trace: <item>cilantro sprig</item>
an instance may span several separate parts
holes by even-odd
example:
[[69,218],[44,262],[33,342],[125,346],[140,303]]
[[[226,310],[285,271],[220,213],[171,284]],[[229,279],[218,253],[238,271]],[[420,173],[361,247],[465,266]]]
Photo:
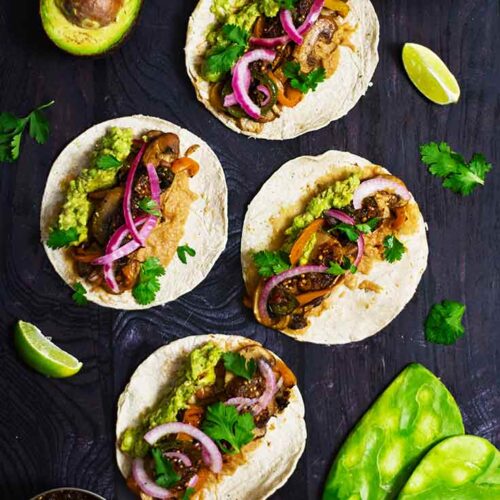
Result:
[[163,488],[169,488],[175,485],[182,477],[174,471],[172,464],[168,459],[164,457],[161,450],[157,448],[153,448],[151,451],[154,460],[155,472],[155,483]]
[[462,319],[466,309],[465,305],[459,302],[448,300],[443,300],[442,302],[433,305],[425,321],[425,336],[427,341],[438,344],[449,345],[455,343],[458,339],[464,335],[464,328],[462,324]]
[[307,93],[310,89],[314,91],[317,88],[318,84],[325,80],[326,76],[325,68],[317,68],[308,73],[305,73],[300,70],[300,63],[289,61],[283,65],[283,70],[284,74],[290,81],[290,85],[303,93]]
[[47,244],[50,248],[55,249],[62,248],[69,245],[71,243],[78,241],[79,237],[78,230],[72,227],[65,230],[55,228],[50,231],[47,241]]
[[217,443],[218,447],[225,453],[230,454],[234,454],[239,453],[242,447],[253,440],[253,430],[255,427],[254,419],[250,413],[239,414],[235,407],[218,402],[207,407],[205,419],[202,424],[202,430]]
[[384,249],[384,259],[389,262],[393,263],[402,259],[402,257],[406,251],[406,248],[400,240],[398,240],[396,236],[392,234],[385,237],[383,241]]
[[21,145],[22,136],[27,125],[29,125],[29,134],[38,144],[43,144],[47,141],[50,131],[50,127],[47,119],[41,111],[53,105],[55,101],[51,101],[38,107],[25,117],[19,118],[12,114],[7,112],[0,113],[0,162],[7,162],[11,163],[19,158]]
[[195,492],[196,491],[194,488],[190,487],[188,487],[185,491],[182,497],[182,500],[190,500],[190,499]]
[[177,254],[179,259],[183,264],[187,264],[187,256],[193,257],[196,256],[196,251],[187,244],[180,246],[177,249]]
[[292,10],[294,9],[298,0],[279,0],[280,7],[283,9]]
[[248,359],[238,353],[230,352],[225,352],[222,357],[224,364],[225,369],[231,372],[236,375],[249,380],[254,376],[256,369],[256,362],[252,359]]
[[429,167],[428,169],[431,174],[442,179],[444,187],[464,196],[470,195],[474,191],[476,187],[484,185],[486,174],[492,169],[492,165],[488,163],[484,155],[477,153],[473,155],[471,161],[467,163],[461,155],[453,151],[449,145],[445,142],[438,143],[432,142],[431,143],[420,146],[421,161]]
[[74,289],[74,293],[72,294],[72,298],[76,304],[77,304],[81,306],[88,304],[88,300],[86,296],[87,291],[83,285],[79,282],[76,282],[73,288]]
[[241,55],[242,56],[247,46],[250,35],[246,30],[236,25],[231,24],[227,24],[222,27],[221,32],[223,38],[223,42],[218,44],[209,51],[203,65],[203,72],[210,80],[217,81],[221,76],[230,71],[233,66]]
[[331,232],[335,231],[339,231],[343,233],[350,241],[355,242],[358,240],[360,233],[368,234],[374,231],[377,227],[381,218],[374,218],[370,219],[363,223],[352,225],[344,223],[340,223],[332,227],[329,231]]
[[345,274],[348,272],[355,274],[357,271],[357,267],[351,262],[349,258],[345,257],[343,260],[342,264],[335,262],[331,261],[328,268],[326,272],[333,275],[338,276]]
[[104,154],[97,157],[96,162],[96,167],[101,170],[107,170],[116,169],[122,166],[123,163],[119,160],[113,155],[109,154]]
[[278,251],[270,251],[264,250],[255,253],[252,257],[258,273],[259,275],[267,278],[287,270],[290,268],[289,258],[286,252]]
[[145,197],[141,199],[140,199],[138,203],[138,207],[143,211],[157,217],[161,217],[161,213],[159,209],[159,207],[156,201],[155,201],[150,197]]
[[160,289],[160,285],[159,278],[165,274],[165,270],[161,265],[159,259],[156,257],[149,257],[142,263],[138,281],[132,290],[132,295],[139,304],[146,305],[154,301],[157,293]]

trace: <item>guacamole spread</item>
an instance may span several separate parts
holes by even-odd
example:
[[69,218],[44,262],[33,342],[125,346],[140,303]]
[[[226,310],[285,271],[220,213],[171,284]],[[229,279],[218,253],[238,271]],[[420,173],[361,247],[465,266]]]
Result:
[[289,238],[288,243],[295,240],[303,229],[316,219],[320,217],[324,211],[333,208],[342,208],[348,205],[352,200],[354,192],[360,184],[360,178],[356,175],[352,175],[345,180],[336,182],[313,198],[308,204],[303,214],[296,216],[293,220],[292,225],[284,232]]
[[194,349],[189,355],[183,372],[179,378],[177,384],[168,394],[158,407],[148,414],[144,415],[139,426],[127,429],[123,434],[120,447],[123,452],[135,457],[145,455],[148,450],[148,444],[142,439],[145,433],[150,429],[165,423],[176,421],[178,412],[188,407],[188,403],[197,390],[214,384],[216,379],[215,368],[224,352],[211,341],[201,347]]
[[58,228],[62,230],[77,229],[78,239],[70,245],[78,245],[87,240],[88,235],[87,224],[92,212],[92,206],[86,195],[91,192],[112,187],[115,183],[118,169],[100,169],[96,166],[96,162],[99,157],[105,155],[111,155],[120,161],[124,161],[130,154],[133,136],[133,130],[116,127],[111,127],[103,138],[97,143],[96,148],[92,155],[90,166],[82,170],[78,177],[70,182],[63,207],[58,220]]
[[234,59],[234,64],[238,56],[243,54],[243,49],[237,45],[235,45],[233,40],[229,40],[223,30],[224,26],[230,25],[239,27],[248,33],[250,33],[256,20],[262,15],[269,17],[273,17],[278,14],[280,7],[280,2],[277,0],[258,0],[249,2],[246,0],[215,0],[211,6],[211,10],[218,20],[218,24],[211,27],[207,35],[207,40],[210,46],[205,58],[202,68],[203,77],[208,81],[213,82],[219,81],[229,70],[226,66],[220,63],[222,57]]

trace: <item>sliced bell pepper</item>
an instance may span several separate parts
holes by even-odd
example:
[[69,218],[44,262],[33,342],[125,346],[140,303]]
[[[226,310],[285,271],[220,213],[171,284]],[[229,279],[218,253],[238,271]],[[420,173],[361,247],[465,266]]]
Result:
[[270,72],[269,77],[273,80],[276,85],[277,89],[277,99],[279,103],[286,107],[293,107],[297,105],[303,98],[303,94],[298,90],[287,86],[285,91],[285,87],[282,82],[274,73]]
[[175,160],[172,164],[171,170],[176,174],[182,171],[186,170],[189,176],[191,177],[195,176],[198,172],[200,168],[199,164],[191,158],[187,157],[182,157]]
[[300,234],[298,238],[294,243],[291,249],[290,254],[290,262],[292,266],[295,266],[298,262],[303,253],[305,247],[309,241],[311,237],[323,227],[324,223],[324,219],[316,219],[303,230]]
[[[204,410],[202,407],[195,405],[190,405],[186,410],[183,417],[183,423],[189,424],[197,428],[199,427],[204,414]],[[188,435],[183,433],[179,433],[176,438],[181,441],[192,441],[192,437]]]
[[326,289],[309,292],[296,296],[296,298],[300,306],[306,305],[316,299],[324,296],[331,292],[331,287]]
[[349,6],[343,1],[341,0],[325,0],[325,2],[324,7],[331,10],[338,12],[342,17],[346,17],[349,14],[350,10]]

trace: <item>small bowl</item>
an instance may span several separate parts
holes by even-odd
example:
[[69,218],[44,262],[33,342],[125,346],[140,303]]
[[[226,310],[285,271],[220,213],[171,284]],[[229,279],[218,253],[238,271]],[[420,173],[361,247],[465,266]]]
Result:
[[[106,500],[105,498],[99,495],[84,489],[68,487],[63,487],[61,488],[57,488],[46,491],[34,496],[29,500],[97,500]],[[63,496],[59,494],[61,493],[63,494],[67,492],[68,493],[73,493],[73,495]],[[76,496],[79,492],[81,495]]]

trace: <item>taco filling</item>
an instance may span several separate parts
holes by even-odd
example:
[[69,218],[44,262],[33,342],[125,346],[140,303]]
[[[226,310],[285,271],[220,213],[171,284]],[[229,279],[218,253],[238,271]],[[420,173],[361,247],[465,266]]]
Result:
[[308,91],[315,91],[319,84],[333,75],[337,68],[340,56],[339,48],[342,44],[355,50],[349,39],[356,28],[345,21],[350,11],[349,3],[341,0],[214,0],[211,9],[218,22],[207,33],[208,47],[202,59],[200,71],[203,78],[210,83],[210,101],[213,107],[233,119],[240,129],[258,133],[262,129],[263,123],[270,122],[279,117],[283,107],[295,107]]
[[366,278],[375,262],[385,260],[392,264],[402,259],[407,249],[397,236],[412,234],[416,229],[416,216],[418,209],[409,192],[401,180],[385,173],[377,167],[368,170],[372,176],[361,178],[361,174],[355,173],[333,183],[309,200],[303,212],[293,218],[291,224],[279,238],[277,250],[262,250],[252,255],[254,265],[259,276],[259,281],[253,293],[253,307],[256,318],[263,325],[277,329],[299,333],[309,325],[309,316],[320,312],[322,304],[337,287],[344,285],[352,289],[357,288],[375,293],[381,293],[381,286]]
[[208,342],[191,351],[185,360],[183,369],[175,377],[176,381],[159,404],[141,415],[137,426],[126,429],[119,438],[118,446],[121,451],[133,460],[131,474],[127,481],[130,488],[143,498],[187,498],[217,480],[218,475],[228,475],[244,461],[244,451],[252,449],[265,434],[270,420],[284,410],[289,403],[290,391],[296,384],[295,376],[285,364],[260,345],[251,344],[236,350],[225,350],[213,342]]
[[82,279],[91,289],[102,289],[107,293],[120,294],[130,289],[138,304],[147,304],[153,301],[159,286],[157,278],[165,273],[165,269],[175,254],[182,236],[191,205],[197,197],[189,188],[189,179],[197,174],[200,165],[189,156],[198,147],[194,144],[182,155],[180,151],[180,140],[176,134],[153,130],[148,131],[139,137],[134,137],[133,129],[112,127],[97,142],[88,162],[77,176],[69,181],[64,201],[57,218],[48,236],[47,245],[53,249],[64,248],[66,257],[71,263],[75,277]]

